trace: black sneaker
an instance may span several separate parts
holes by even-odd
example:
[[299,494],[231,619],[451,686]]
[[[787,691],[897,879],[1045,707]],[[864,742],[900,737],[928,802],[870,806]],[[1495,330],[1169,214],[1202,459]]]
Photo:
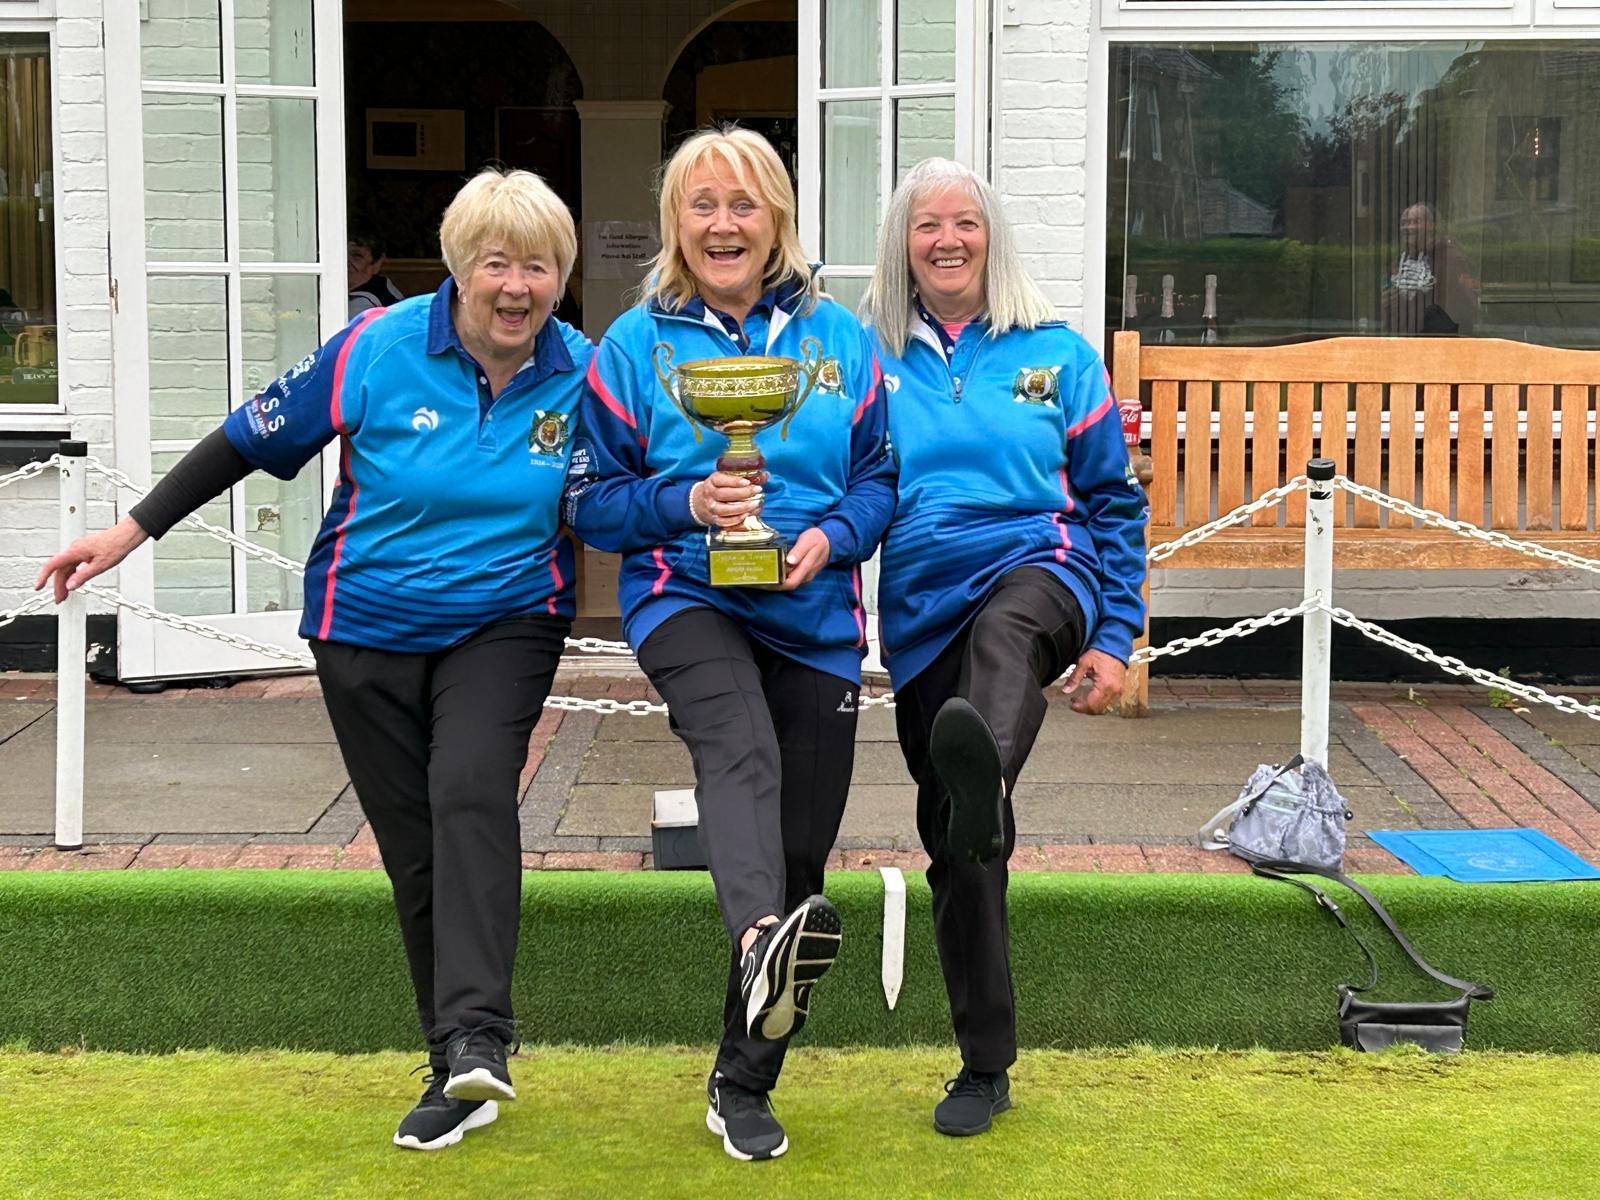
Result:
[[516,1099],[506,1063],[506,1043],[498,1033],[488,1029],[463,1031],[451,1037],[446,1046],[446,1058],[449,1068],[448,1079],[444,1086],[444,1094],[451,1099],[483,1101]]
[[747,1089],[714,1071],[707,1083],[708,1106],[705,1125],[711,1132],[722,1137],[724,1150],[732,1158],[742,1161],[764,1160],[781,1156],[789,1148],[785,1132],[773,1114],[768,1094]]
[[497,1120],[498,1110],[496,1101],[456,1100],[445,1095],[445,1074],[433,1072],[425,1077],[426,1087],[419,1102],[402,1121],[393,1137],[394,1145],[404,1148],[427,1151],[443,1149],[459,1142],[467,1131],[487,1125]]
[[936,1131],[951,1136],[970,1136],[989,1131],[994,1116],[1011,1108],[1008,1077],[1005,1071],[993,1073],[977,1072],[963,1066],[958,1076],[945,1084],[946,1097],[935,1107],[933,1122]]
[[998,857],[1003,853],[1003,779],[998,745],[987,722],[967,700],[954,696],[941,706],[930,729],[929,758],[951,801],[946,843],[953,858],[982,864]]
[[743,958],[741,987],[747,1032],[752,1039],[778,1042],[798,1033],[806,1021],[812,985],[830,968],[839,950],[841,925],[837,911],[825,897],[816,895],[809,897],[781,921],[765,928]]

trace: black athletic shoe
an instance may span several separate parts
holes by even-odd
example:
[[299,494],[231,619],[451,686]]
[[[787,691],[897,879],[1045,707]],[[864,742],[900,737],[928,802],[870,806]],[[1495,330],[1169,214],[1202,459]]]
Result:
[[830,968],[839,950],[841,926],[837,911],[825,897],[814,894],[779,922],[765,928],[743,958],[741,988],[747,1032],[752,1039],[777,1042],[797,1034],[807,1019],[811,987]]
[[443,1149],[460,1141],[466,1132],[494,1122],[498,1114],[496,1101],[453,1100],[444,1093],[446,1075],[431,1072],[425,1078],[426,1087],[419,1102],[401,1122],[393,1138],[394,1145],[404,1148],[427,1151]]
[[946,844],[953,858],[982,864],[998,857],[1003,853],[1003,784],[999,748],[989,725],[971,704],[958,696],[945,701],[936,715],[930,732],[929,757],[951,800]]
[[458,1100],[514,1100],[515,1095],[506,1062],[506,1043],[498,1033],[487,1029],[463,1031],[451,1037],[446,1046],[446,1058],[449,1068],[448,1079],[444,1087],[445,1096]]
[[708,1106],[705,1125],[711,1132],[722,1137],[724,1150],[730,1157],[742,1161],[764,1160],[780,1156],[789,1148],[784,1129],[773,1115],[768,1094],[747,1089],[714,1071],[707,1083]]
[[963,1067],[958,1076],[945,1084],[946,1096],[935,1108],[933,1122],[935,1130],[948,1136],[970,1136],[989,1131],[994,1116],[1011,1108],[1008,1077],[1005,1071],[993,1073],[977,1072]]

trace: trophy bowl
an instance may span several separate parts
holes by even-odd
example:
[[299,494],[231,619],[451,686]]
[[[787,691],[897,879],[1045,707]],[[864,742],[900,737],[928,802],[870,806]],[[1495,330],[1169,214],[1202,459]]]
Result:
[[[652,363],[661,388],[690,424],[697,444],[702,440],[702,426],[728,438],[728,449],[716,460],[717,471],[757,480],[765,472],[765,462],[753,435],[781,421],[780,438],[786,440],[789,424],[817,383],[822,363],[820,341],[810,336],[801,342],[802,360],[776,356],[734,356],[694,360],[674,366],[671,346],[659,342],[652,351]],[[787,548],[780,536],[760,519],[759,508],[747,514],[740,528],[716,530],[711,536],[709,576],[712,585],[774,587],[783,583]]]

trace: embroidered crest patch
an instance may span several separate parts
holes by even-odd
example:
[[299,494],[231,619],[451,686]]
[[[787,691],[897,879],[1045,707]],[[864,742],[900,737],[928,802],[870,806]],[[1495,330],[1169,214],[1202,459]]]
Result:
[[843,378],[842,369],[838,359],[834,358],[825,358],[819,367],[816,389],[819,393],[834,394],[841,393],[843,386]]
[[1014,401],[1054,407],[1059,393],[1058,373],[1059,367],[1024,368],[1018,371],[1014,383]]
[[539,410],[534,413],[528,441],[529,450],[548,457],[560,457],[567,443],[569,434],[569,419],[567,414]]

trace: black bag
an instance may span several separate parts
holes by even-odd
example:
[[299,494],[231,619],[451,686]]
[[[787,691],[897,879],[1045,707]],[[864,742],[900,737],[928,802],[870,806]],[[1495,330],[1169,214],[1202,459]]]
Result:
[[[1491,986],[1460,980],[1436,970],[1419,955],[1377,899],[1366,889],[1338,871],[1282,860],[1251,862],[1252,871],[1263,877],[1289,883],[1306,891],[1352,936],[1368,961],[1369,979],[1364,986],[1340,984],[1338,1018],[1342,1043],[1362,1051],[1377,1051],[1401,1042],[1415,1044],[1430,1052],[1455,1053],[1463,1048],[1471,1000],[1489,1001],[1496,994]],[[1337,881],[1358,895],[1369,907],[1415,965],[1432,978],[1461,992],[1456,998],[1437,1002],[1376,1002],[1359,995],[1376,987],[1379,972],[1373,953],[1328,894],[1314,885],[1290,876],[1299,873],[1315,874]]]

